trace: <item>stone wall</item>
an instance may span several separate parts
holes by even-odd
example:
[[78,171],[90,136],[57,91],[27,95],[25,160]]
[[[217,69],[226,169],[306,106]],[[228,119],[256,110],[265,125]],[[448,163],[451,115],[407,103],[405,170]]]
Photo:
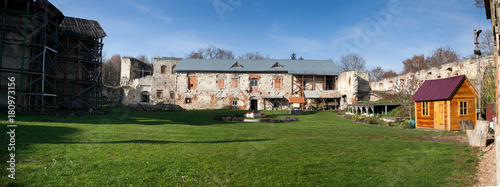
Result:
[[[251,100],[257,100],[257,110],[269,110],[273,109],[273,101],[279,101],[276,99],[265,99],[261,96],[278,96],[283,98],[281,105],[282,109],[289,109],[288,99],[291,95],[292,85],[292,76],[288,74],[274,73],[260,73],[256,74],[242,73],[200,73],[194,72],[188,73],[179,71],[176,75],[176,99],[175,104],[179,105],[187,109],[249,109]],[[250,79],[258,79],[258,86],[250,86]],[[196,79],[193,89],[189,87],[190,76],[192,80]],[[277,83],[276,79],[279,79],[279,86],[275,85]]]
[[[438,68],[434,68],[423,70],[413,73],[404,74],[399,76],[384,79],[380,81],[372,81],[369,86],[372,91],[387,91],[391,89],[394,85],[398,84],[402,81],[406,81],[414,77],[418,80],[424,81],[427,80],[445,78],[460,75],[466,75],[467,77],[473,85],[473,86],[477,88],[477,67],[476,58],[471,58],[473,59],[468,59],[459,61],[454,63],[444,64]],[[483,74],[485,69],[493,66],[494,62],[494,58],[490,54],[490,56],[481,57],[479,60],[481,65],[481,73]],[[369,100],[375,101],[381,98],[373,96]]]
[[342,96],[340,108],[345,109],[347,106],[347,104],[353,104],[359,101],[364,100],[369,100],[369,93],[371,89],[369,82],[369,73],[366,71],[350,71],[348,72],[344,72],[339,75],[337,83],[337,89]]
[[142,104],[146,105],[163,104],[174,104],[175,99],[175,72],[172,71],[175,66],[180,62],[181,58],[175,58],[165,57],[152,59],[151,69],[152,74],[142,77],[131,79],[131,72],[134,71],[130,69],[134,63],[139,64],[133,58],[126,57],[122,58],[121,71],[121,85],[123,89],[122,104],[126,105],[133,104]]

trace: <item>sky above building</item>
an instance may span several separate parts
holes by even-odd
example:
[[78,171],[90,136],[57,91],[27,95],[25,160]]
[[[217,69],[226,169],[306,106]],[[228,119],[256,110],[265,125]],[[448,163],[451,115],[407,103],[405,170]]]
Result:
[[368,69],[379,66],[386,70],[402,71],[402,61],[416,54],[430,55],[431,50],[448,45],[463,57],[472,55],[474,47],[473,29],[491,30],[491,21],[486,19],[484,10],[476,7],[473,0],[446,0],[442,1],[430,0],[363,0],[359,1],[339,0],[292,1],[284,0],[165,0],[158,1],[148,0],[49,0],[67,16],[95,20],[99,22],[108,35],[104,40],[105,59],[115,54],[134,57],[143,54],[149,57],[184,57],[192,51],[212,45],[232,51],[237,55],[255,51],[276,59],[288,59],[294,51],[299,58],[324,60],[329,58],[338,63],[341,55],[349,52],[361,54],[366,60]]

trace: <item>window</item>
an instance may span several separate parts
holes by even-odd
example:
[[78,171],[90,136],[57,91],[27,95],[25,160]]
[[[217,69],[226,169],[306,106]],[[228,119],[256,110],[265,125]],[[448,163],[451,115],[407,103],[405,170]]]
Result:
[[191,98],[186,98],[185,101],[186,105],[187,104],[191,103]]
[[170,98],[172,98],[172,100],[175,96],[174,91],[170,91],[169,94],[170,94]]
[[162,66],[161,67],[161,74],[165,74],[166,72],[167,67],[168,66],[164,65]]
[[233,78],[232,81],[232,88],[238,88],[238,79],[237,78]]
[[163,97],[162,92],[163,94],[163,90],[157,90],[157,98],[162,98]]
[[196,77],[189,77],[188,80],[188,89],[191,90],[196,90]]
[[224,85],[224,81],[225,83],[224,79],[219,79],[218,82],[218,87],[220,88],[224,88],[225,86]]
[[250,86],[258,86],[258,79],[250,79]]
[[149,93],[145,91],[141,93],[141,102],[143,102],[148,103],[149,101]]
[[422,115],[424,116],[428,116],[429,114],[429,103],[427,102],[422,102]]
[[468,113],[467,104],[466,100],[465,102],[460,101],[459,104],[460,105],[459,108],[460,115],[467,115]]
[[171,74],[172,74],[176,73],[174,71],[174,67],[175,69],[176,65],[173,65],[171,69]]
[[237,100],[232,100],[232,106],[237,106],[238,102]]
[[280,89],[281,87],[281,79],[280,78],[276,78],[275,80],[275,84],[274,85],[276,89]]

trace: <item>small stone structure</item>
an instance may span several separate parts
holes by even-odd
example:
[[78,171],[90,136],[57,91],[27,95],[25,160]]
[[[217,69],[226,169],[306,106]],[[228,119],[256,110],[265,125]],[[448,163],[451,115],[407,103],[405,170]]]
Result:
[[159,104],[175,104],[175,73],[173,70],[178,63],[180,62],[181,58],[165,57],[157,58],[153,58],[151,64],[146,63],[134,58],[128,57],[123,57],[121,64],[121,79],[120,83],[123,89],[122,103],[125,105],[134,104],[152,105]]

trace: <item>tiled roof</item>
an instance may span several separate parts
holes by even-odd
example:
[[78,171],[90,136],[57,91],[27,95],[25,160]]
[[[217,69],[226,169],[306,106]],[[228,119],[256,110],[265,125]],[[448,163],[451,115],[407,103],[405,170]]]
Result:
[[461,84],[466,78],[464,74],[459,76],[451,77],[442,79],[426,80],[419,88],[413,96],[411,100],[416,101],[423,101],[442,100],[446,100],[451,98],[453,93]]
[[[181,72],[283,72],[298,75],[338,75],[341,73],[333,62],[332,60],[300,60],[278,59],[256,60],[228,59],[184,59],[175,67],[174,71]],[[281,65],[281,67],[276,65],[277,64]]]

